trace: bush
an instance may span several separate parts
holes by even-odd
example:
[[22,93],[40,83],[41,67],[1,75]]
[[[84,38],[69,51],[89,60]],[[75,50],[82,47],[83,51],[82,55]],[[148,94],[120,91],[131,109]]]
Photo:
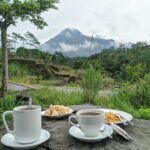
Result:
[[109,95],[106,100],[106,98],[99,98],[95,99],[94,103],[97,105],[101,105],[108,108],[117,109],[131,113],[135,118],[137,118],[150,119],[150,108],[149,110],[150,104],[150,75],[146,75],[144,79],[134,85],[132,85],[126,84],[125,86],[120,89],[116,90],[112,92],[114,94]]
[[94,104],[99,105],[100,105],[105,108],[116,109],[130,113],[134,116],[134,117],[139,118],[139,115],[137,111],[129,101],[127,101],[127,97],[122,93],[118,93],[116,92],[112,95],[107,96],[109,97],[100,97],[95,99]]
[[82,94],[77,92],[67,92],[51,89],[43,88],[45,89],[40,89],[32,92],[31,95],[32,93],[33,103],[39,105],[40,105],[44,108],[47,108],[50,104],[54,104],[71,105],[75,105],[84,103],[84,100]]
[[15,78],[25,76],[30,74],[28,68],[22,65],[15,63],[11,63],[13,64],[9,64],[8,68],[9,72],[9,77],[11,78]]
[[[77,92],[65,92],[52,89],[49,89],[46,88],[37,90],[33,91],[29,91],[25,93],[30,93],[32,96],[34,106],[35,105],[39,105],[44,109],[48,108],[50,104],[54,104],[69,105],[76,105],[84,103],[84,100],[82,94]],[[17,106],[15,102],[16,97],[16,93],[10,93],[4,98],[6,99],[0,98],[0,113],[3,113],[4,111],[13,110],[13,108]],[[0,116],[0,126],[2,123],[2,119]]]
[[[5,98],[1,98],[0,101],[0,126],[2,123],[2,119],[1,116],[2,118],[2,113],[5,111],[12,110],[15,106],[15,100],[14,102],[15,98],[15,96],[16,95],[12,94],[10,95],[9,95]],[[9,120],[13,119],[12,118],[12,116],[10,117],[9,115]]]
[[138,82],[140,83],[136,83],[135,85],[131,85],[127,84],[116,92],[110,97],[110,100],[116,105],[114,106],[123,105],[120,103],[127,103],[127,104],[132,106],[134,109],[138,109],[142,107],[146,108],[150,107],[150,83],[148,81],[148,77],[145,77],[147,78],[143,78],[145,79]]
[[103,88],[106,89],[112,89],[114,85],[114,81],[111,77],[107,77],[106,74],[103,80]]
[[129,81],[134,82],[140,81],[139,80],[144,77],[146,69],[146,65],[140,64],[135,65],[133,66],[129,64],[123,66],[124,74],[125,78]]
[[140,116],[140,118],[145,119],[146,119],[150,120],[150,109],[146,109],[142,108],[138,110],[138,112]]
[[135,96],[131,99],[130,100],[132,105],[136,108],[146,107],[150,107],[150,86],[147,82],[143,81],[139,81],[141,82],[137,84],[135,88],[134,95]]
[[84,69],[83,69],[81,81],[81,88],[83,89],[83,93],[85,101],[91,103],[93,103],[94,100],[99,91],[102,86],[102,76],[100,72],[96,70],[93,66],[89,65],[89,66]]

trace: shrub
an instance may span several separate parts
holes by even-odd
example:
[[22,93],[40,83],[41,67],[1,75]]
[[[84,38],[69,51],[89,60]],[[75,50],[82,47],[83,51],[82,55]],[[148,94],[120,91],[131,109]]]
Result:
[[[54,104],[69,105],[76,105],[84,103],[84,100],[82,94],[77,92],[67,92],[51,89],[45,88],[43,89],[35,90],[26,92],[26,93],[30,93],[32,96],[34,106],[35,105],[39,105],[44,109],[48,108],[50,104]],[[0,98],[0,113],[3,113],[5,111],[11,110],[15,107],[17,106],[15,102],[16,97],[16,93],[12,92],[14,93],[10,93],[4,98],[6,99]],[[0,116],[0,125],[2,124],[2,120]]]
[[111,96],[110,97],[111,103],[112,101],[115,105],[115,106],[119,105],[123,105],[120,103],[127,103],[129,105],[133,105],[131,106],[135,108],[136,109],[140,109],[138,108],[144,107],[146,108],[150,107],[150,85],[148,81],[147,80],[149,79],[146,79],[139,81],[139,83],[134,84],[136,85],[131,85],[127,84],[116,92]]
[[136,108],[146,107],[150,107],[150,85],[146,82],[142,80],[143,81],[139,81],[141,82],[137,84],[134,92],[134,97],[131,99],[130,100],[132,105]]
[[140,116],[140,118],[145,119],[146,119],[150,120],[150,109],[146,109],[142,108],[138,110],[138,112]]
[[106,89],[112,89],[114,84],[114,80],[110,77],[107,77],[106,74],[103,80],[103,88]]
[[[0,101],[0,126],[2,123],[2,119],[1,116],[2,118],[2,113],[5,111],[12,110],[15,106],[15,100],[14,102],[15,98],[15,95],[11,93],[11,95],[9,95],[5,98],[1,98]],[[12,119],[12,115],[11,117],[10,115],[8,119],[11,120]]]
[[123,67],[125,74],[126,79],[129,81],[134,82],[138,81],[142,78],[144,77],[146,69],[146,65],[140,64],[135,65],[133,66],[129,64],[125,65]]
[[83,93],[85,101],[90,102],[88,103],[93,103],[94,100],[99,91],[102,86],[102,76],[99,70],[98,72],[93,66],[89,65],[89,66],[84,69],[83,69],[82,73],[81,84],[81,88],[83,89]]
[[130,113],[135,117],[137,118],[150,119],[150,108],[149,110],[150,104],[150,75],[146,75],[148,76],[145,76],[144,80],[142,80],[134,85],[131,85],[127,84],[123,87],[121,89],[115,90],[112,93],[114,94],[109,95],[106,100],[106,98],[97,98],[94,102],[97,106],[98,104],[108,108],[117,109],[125,111]]
[[28,68],[22,65],[15,63],[11,63],[11,65],[10,63],[8,67],[9,73],[10,78],[20,77],[25,76],[30,74]]
[[71,105],[75,105],[84,103],[84,100],[82,94],[77,92],[66,92],[52,89],[44,88],[43,89],[35,90],[37,91],[32,91],[32,96],[34,105],[35,104],[40,105],[44,108],[46,108],[51,104],[56,104]]

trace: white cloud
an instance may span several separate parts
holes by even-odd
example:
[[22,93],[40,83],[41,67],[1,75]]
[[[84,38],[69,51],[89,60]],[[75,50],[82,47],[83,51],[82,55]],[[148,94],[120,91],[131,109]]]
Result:
[[150,14],[150,10],[149,8],[150,4],[150,0],[60,0],[60,4],[58,4],[59,10],[51,10],[43,14],[43,16],[50,25],[43,30],[38,30],[32,25],[28,22],[23,23],[19,22],[17,27],[10,27],[8,32],[18,32],[23,34],[24,32],[29,31],[33,32],[40,40],[42,42],[44,42],[58,33],[62,30],[67,27],[72,27],[78,29],[85,34],[91,35],[94,30],[97,34],[105,36],[109,38],[113,38],[120,41],[128,41],[135,42],[141,40],[141,41],[145,40],[150,41],[150,37],[148,35],[150,32],[150,20],[149,22]]
[[60,51],[64,52],[75,51],[79,48],[76,47],[68,44],[62,43],[60,43],[61,49]]
[[[76,51],[80,49],[85,49],[89,48],[90,49],[91,42],[87,41],[85,41],[85,43],[81,45],[77,45],[75,46],[68,44],[64,43],[60,43],[61,49],[59,49],[59,51],[66,52],[72,51]],[[93,41],[92,48],[93,49],[99,46],[98,43],[94,42]]]

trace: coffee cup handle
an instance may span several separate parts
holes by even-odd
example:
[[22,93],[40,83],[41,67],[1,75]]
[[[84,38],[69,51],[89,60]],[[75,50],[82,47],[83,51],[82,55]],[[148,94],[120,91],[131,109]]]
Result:
[[77,126],[77,124],[73,123],[72,119],[78,120],[77,119],[77,117],[75,116],[70,116],[69,119],[69,123],[74,126]]
[[4,123],[4,125],[8,133],[13,134],[14,134],[14,131],[11,131],[8,126],[5,118],[6,118],[6,115],[11,114],[13,114],[13,111],[7,111],[2,114],[2,119]]

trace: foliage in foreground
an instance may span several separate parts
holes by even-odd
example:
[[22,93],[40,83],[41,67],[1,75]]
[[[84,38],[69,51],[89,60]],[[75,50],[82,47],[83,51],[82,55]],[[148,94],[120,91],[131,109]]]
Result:
[[102,76],[99,70],[98,72],[92,65],[89,65],[89,66],[84,69],[83,69],[81,81],[81,88],[83,89],[83,93],[85,101],[90,102],[88,103],[93,103],[93,101],[98,94],[99,91],[102,86]]
[[139,42],[135,44],[133,44],[131,48],[127,48],[126,46],[123,47],[121,46],[116,49],[112,48],[114,47],[107,49],[103,50],[99,53],[93,55],[89,57],[76,58],[72,58],[72,62],[70,62],[70,64],[72,63],[73,68],[78,69],[82,68],[83,63],[86,61],[90,61],[95,62],[99,61],[101,62],[100,69],[101,71],[107,74],[118,81],[125,81],[136,82],[140,79],[143,78],[146,73],[150,73],[150,67],[149,69],[150,63],[150,45],[144,42]]
[[68,92],[60,91],[52,89],[45,89],[45,88],[40,90],[34,91],[33,90],[32,95],[34,104],[40,105],[43,107],[41,108],[46,108],[51,104],[55,104],[72,105],[76,105],[84,103],[83,95],[81,93],[75,92]]
[[[58,90],[44,88],[44,89],[37,90],[29,92],[25,92],[31,94],[33,99],[33,104],[36,105],[41,105],[42,107],[42,109],[46,109],[50,104],[54,104],[71,105],[76,105],[84,103],[84,100],[82,94],[77,92],[71,92],[67,93],[62,91],[58,91]],[[4,111],[11,110],[15,107],[17,106],[16,101],[15,103],[17,93],[12,92],[14,93],[10,93],[4,98],[6,99],[2,98],[0,100],[0,114],[4,112]],[[0,117],[0,126],[2,123],[2,121]]]
[[[100,105],[104,107],[109,108],[117,109],[131,113],[135,118],[138,118],[150,120],[150,77],[148,74],[143,80],[138,83],[134,85],[127,85],[118,90],[113,91],[108,97],[96,97],[93,102],[96,105]],[[76,105],[85,103],[84,98],[84,97],[81,93],[75,92],[68,92],[60,91],[52,89],[38,89],[40,90],[31,91],[31,92],[33,99],[33,104],[40,105],[41,105],[43,109],[45,109],[51,104],[75,105]],[[1,113],[7,110],[11,110],[15,107],[16,107],[15,101],[15,97],[16,93],[11,93],[7,95],[5,99],[0,99],[0,111]],[[0,117],[0,124],[2,124],[2,121]]]
[[105,107],[122,110],[130,113],[135,117],[137,118],[148,119],[150,120],[150,75],[146,75],[148,76],[145,76],[144,80],[142,80],[138,83],[134,85],[127,85],[116,91],[114,91],[112,95],[110,95],[106,98],[98,98],[93,102],[97,105],[101,105]]

